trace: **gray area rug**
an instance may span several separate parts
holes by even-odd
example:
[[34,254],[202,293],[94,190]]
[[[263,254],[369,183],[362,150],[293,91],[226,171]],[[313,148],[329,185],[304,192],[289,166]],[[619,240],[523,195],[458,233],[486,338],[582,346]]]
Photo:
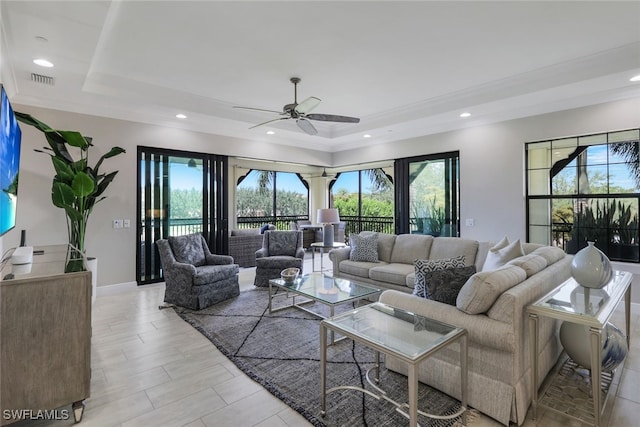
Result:
[[[335,391],[327,396],[327,416],[321,417],[320,395],[319,332],[320,319],[295,308],[288,309],[269,315],[268,310],[268,289],[253,289],[242,293],[237,297],[199,311],[176,308],[177,313],[204,335],[242,371],[304,417],[315,426],[397,426],[408,425],[408,420],[395,411],[392,404],[383,400],[377,400],[358,391],[350,390]],[[328,348],[327,387],[346,385],[362,387],[376,392],[367,382],[365,376],[367,370],[374,365],[375,355],[373,351],[350,340],[343,340]],[[419,396],[419,408],[430,413],[441,414],[453,414],[459,409],[459,401],[420,383]],[[383,369],[381,380],[382,388],[396,401],[407,402],[407,377]],[[456,421],[435,420],[421,416],[419,421],[422,426],[456,426]],[[327,316],[329,308],[317,302],[305,307]],[[274,307],[290,303],[290,299],[282,297],[274,301]],[[349,303],[336,307],[336,313],[353,308]]]

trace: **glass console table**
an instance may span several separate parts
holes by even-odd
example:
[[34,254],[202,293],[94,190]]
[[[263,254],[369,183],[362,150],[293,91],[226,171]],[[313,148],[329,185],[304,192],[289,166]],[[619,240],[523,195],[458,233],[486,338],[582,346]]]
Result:
[[[383,399],[393,404],[395,409],[409,419],[411,427],[416,427],[418,414],[443,419],[452,419],[462,416],[462,423],[466,426],[467,384],[467,330],[446,324],[397,308],[377,302],[322,321],[320,329],[320,347],[321,402],[322,416],[326,415],[326,395],[334,391],[344,389],[357,390],[377,399]],[[420,363],[437,351],[457,342],[460,346],[461,388],[461,409],[453,415],[432,415],[418,410],[418,370]],[[327,349],[327,331],[337,332],[376,351],[376,364],[372,369],[376,370],[375,385],[370,379],[368,370],[366,377],[370,384],[379,394],[362,388],[348,385],[334,387],[327,390],[326,377]],[[395,402],[377,385],[380,381],[380,353],[393,356],[408,364],[408,404]]]
[[[603,329],[624,295],[625,301],[625,331],[627,335],[627,345],[630,349],[630,310],[632,273],[616,271],[610,282],[601,289],[591,289],[580,286],[572,277],[551,292],[527,308],[530,328],[529,339],[530,353],[532,362],[532,416],[536,419],[539,402],[538,360],[537,356],[539,347],[538,336],[539,327],[538,322],[539,317],[545,317],[584,325],[589,328],[591,356],[591,374],[594,426],[601,426],[601,418],[604,398],[601,402],[601,355],[602,351],[601,338]],[[568,416],[574,417],[556,409],[547,407],[549,409]]]

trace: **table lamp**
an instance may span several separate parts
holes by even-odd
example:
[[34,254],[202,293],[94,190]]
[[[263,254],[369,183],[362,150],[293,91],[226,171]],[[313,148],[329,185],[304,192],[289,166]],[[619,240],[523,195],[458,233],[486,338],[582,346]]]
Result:
[[338,209],[318,209],[317,214],[317,223],[323,224],[323,244],[325,247],[329,247],[333,246],[334,238],[333,223],[338,223],[340,220],[339,216]]

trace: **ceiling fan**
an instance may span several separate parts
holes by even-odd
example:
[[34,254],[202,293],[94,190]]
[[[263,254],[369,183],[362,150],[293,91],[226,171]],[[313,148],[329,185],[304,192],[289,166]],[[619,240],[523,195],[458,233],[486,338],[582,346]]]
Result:
[[275,113],[284,116],[255,125],[249,128],[250,129],[270,123],[283,120],[295,119],[299,128],[309,135],[315,135],[318,133],[316,129],[309,120],[350,123],[359,123],[359,118],[337,115],[309,113],[318,106],[321,101],[318,97],[309,97],[299,103],[297,101],[297,85],[302,80],[297,77],[293,77],[289,80],[294,84],[294,102],[289,104],[284,105],[282,111],[270,110],[250,107],[234,106],[234,108]]

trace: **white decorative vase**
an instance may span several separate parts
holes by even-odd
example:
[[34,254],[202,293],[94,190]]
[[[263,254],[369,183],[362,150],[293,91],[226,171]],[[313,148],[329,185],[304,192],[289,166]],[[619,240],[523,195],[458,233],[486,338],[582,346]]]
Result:
[[571,274],[578,284],[585,287],[594,288],[601,288],[607,284],[611,279],[613,272],[610,261],[607,256],[594,246],[594,242],[588,242],[588,246],[579,251],[575,254],[571,264]]
[[[569,322],[563,322],[560,329],[560,340],[567,354],[578,364],[587,369],[591,369],[590,331],[588,326],[578,324]],[[603,330],[601,337],[601,368],[602,372],[609,372],[613,370],[623,361],[627,354],[628,350],[625,337],[621,330],[608,321]]]

